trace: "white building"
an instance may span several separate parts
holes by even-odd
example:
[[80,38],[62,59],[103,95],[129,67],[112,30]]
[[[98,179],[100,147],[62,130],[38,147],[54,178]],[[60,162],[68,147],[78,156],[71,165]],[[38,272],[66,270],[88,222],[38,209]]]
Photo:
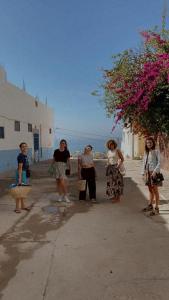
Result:
[[123,128],[121,148],[125,158],[126,157],[133,159],[136,158],[140,158],[143,156],[144,152],[144,138],[138,135],[133,134],[131,127],[132,126],[127,126]]
[[54,117],[52,109],[24,91],[25,90],[20,89],[7,81],[5,70],[0,67],[0,172],[16,167],[16,160],[19,150],[19,144],[22,142],[27,142],[29,149],[29,156],[31,161],[44,160],[52,157],[53,147],[53,139]]

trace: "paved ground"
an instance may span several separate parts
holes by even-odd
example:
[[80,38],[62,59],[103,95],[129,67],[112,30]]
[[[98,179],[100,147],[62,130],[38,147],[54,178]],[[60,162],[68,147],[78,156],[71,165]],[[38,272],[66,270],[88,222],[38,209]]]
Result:
[[45,163],[33,168],[33,189],[28,201],[35,205],[30,213],[23,212],[19,216],[13,212],[14,204],[4,188],[10,179],[6,173],[4,184],[0,186],[3,194],[0,200],[0,299],[5,300],[13,299],[18,300],[112,300],[149,300],[153,299],[162,300],[169,300],[169,185],[168,187],[169,173],[165,172],[165,183],[161,190],[160,216],[151,217],[141,212],[141,208],[146,204],[147,190],[140,180],[140,161],[130,161],[126,162],[127,173],[125,179],[125,193],[121,203],[112,204],[105,198],[105,161],[97,161],[96,165],[98,174],[97,189],[99,204],[92,205],[88,202],[82,203],[77,202],[76,177],[74,173],[70,178],[70,196],[72,200],[72,205],[62,204],[58,205],[56,201],[55,184],[54,179],[47,177],[47,164]]

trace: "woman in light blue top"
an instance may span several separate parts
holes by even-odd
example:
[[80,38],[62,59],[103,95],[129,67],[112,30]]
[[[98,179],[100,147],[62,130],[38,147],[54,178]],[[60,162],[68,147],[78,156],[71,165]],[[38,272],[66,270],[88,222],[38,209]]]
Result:
[[[159,196],[158,185],[155,180],[156,176],[156,174],[160,172],[160,153],[159,151],[155,149],[155,143],[154,138],[150,137],[146,139],[145,144],[145,151],[143,159],[142,171],[142,175],[145,183],[148,187],[149,191],[149,201],[148,206],[143,209],[144,212],[149,211],[150,211],[150,215],[160,214],[159,213]],[[155,202],[155,206],[154,208],[154,204]]]

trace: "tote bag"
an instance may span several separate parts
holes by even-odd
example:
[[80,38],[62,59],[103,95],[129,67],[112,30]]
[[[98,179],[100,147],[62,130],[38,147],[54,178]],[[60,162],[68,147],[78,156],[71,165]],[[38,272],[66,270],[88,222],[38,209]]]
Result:
[[86,189],[86,180],[78,180],[77,185],[79,191],[85,191]]

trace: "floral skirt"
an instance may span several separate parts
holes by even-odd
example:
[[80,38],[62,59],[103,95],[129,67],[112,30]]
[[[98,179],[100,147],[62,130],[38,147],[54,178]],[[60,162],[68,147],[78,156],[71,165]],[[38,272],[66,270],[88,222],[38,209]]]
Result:
[[106,170],[107,182],[106,195],[110,198],[115,198],[121,196],[123,193],[123,189],[124,185],[123,181],[123,177],[120,173],[119,169],[118,169],[117,165],[109,165]]

